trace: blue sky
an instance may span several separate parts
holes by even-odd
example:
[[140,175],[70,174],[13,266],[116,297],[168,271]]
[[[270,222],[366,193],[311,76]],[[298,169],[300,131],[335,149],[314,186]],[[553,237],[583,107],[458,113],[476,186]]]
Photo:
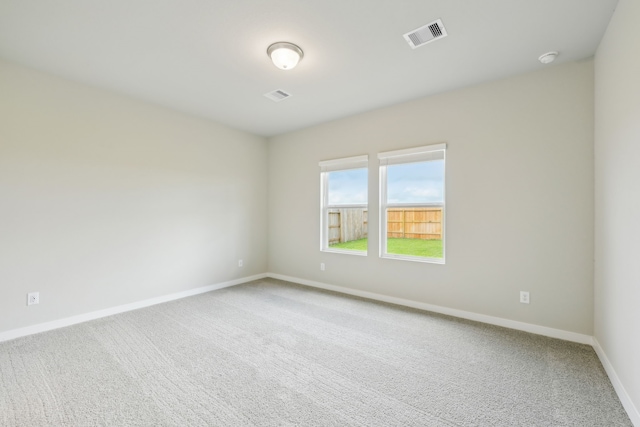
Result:
[[[387,166],[388,188],[388,203],[431,203],[443,201],[444,187],[443,179],[444,171],[444,160],[433,161]],[[357,169],[355,170],[338,171],[329,173],[329,205],[367,203],[367,169]]]
[[388,181],[387,188],[388,203],[434,203],[443,201],[444,187],[443,179],[444,173],[444,160],[431,161],[416,163],[410,163],[398,165],[391,165],[387,167],[387,177]]
[[367,169],[353,169],[355,170],[335,171],[329,173],[329,181],[328,185],[329,191],[329,205],[348,204],[354,204],[367,203],[367,182],[368,176]]

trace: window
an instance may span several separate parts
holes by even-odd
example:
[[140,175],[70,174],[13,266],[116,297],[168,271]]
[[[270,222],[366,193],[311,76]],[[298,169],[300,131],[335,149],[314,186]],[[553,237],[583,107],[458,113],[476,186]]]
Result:
[[444,263],[445,257],[444,233],[445,203],[445,157],[446,143],[428,146],[382,153],[378,154],[380,165],[380,256],[386,258],[438,263]]
[[347,253],[361,255],[367,255],[368,231],[368,155],[319,162],[321,163],[321,250],[326,251]]

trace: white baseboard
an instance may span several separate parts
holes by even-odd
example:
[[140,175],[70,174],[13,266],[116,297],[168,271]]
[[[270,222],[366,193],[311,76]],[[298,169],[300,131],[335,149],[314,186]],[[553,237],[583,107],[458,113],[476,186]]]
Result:
[[56,329],[92,320],[105,317],[154,305],[212,291],[260,279],[267,277],[266,273],[251,276],[197,288],[162,296],[91,312],[30,326],[2,332],[0,332],[0,342],[6,341],[25,336]]
[[338,286],[272,273],[267,273],[268,277],[332,291],[400,305],[438,313],[466,319],[546,336],[583,344],[593,345],[592,336],[512,320],[496,317],[430,304],[364,291]]
[[601,362],[622,404],[634,426],[640,427],[640,412],[631,399],[604,351],[595,336],[593,339],[593,347]]

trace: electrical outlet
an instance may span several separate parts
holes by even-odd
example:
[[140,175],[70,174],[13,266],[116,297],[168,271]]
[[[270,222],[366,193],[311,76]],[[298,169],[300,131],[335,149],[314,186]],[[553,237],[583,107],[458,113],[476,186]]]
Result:
[[320,269],[321,271],[325,271],[325,263],[320,263]]
[[529,292],[525,291],[521,291],[520,294],[520,303],[529,304],[530,302],[530,297]]
[[243,267],[243,260],[241,259],[239,260],[238,261],[238,267]]
[[32,305],[39,304],[39,292],[32,292],[27,294],[27,305]]

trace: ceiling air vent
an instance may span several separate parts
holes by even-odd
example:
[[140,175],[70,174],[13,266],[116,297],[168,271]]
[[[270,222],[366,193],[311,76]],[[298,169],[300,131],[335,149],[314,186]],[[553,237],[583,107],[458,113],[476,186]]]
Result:
[[275,102],[279,102],[292,96],[292,95],[284,91],[284,90],[279,89],[265,94],[263,95]]
[[408,42],[412,49],[419,47],[436,40],[446,37],[447,33],[441,20],[439,19],[403,35],[406,41]]

